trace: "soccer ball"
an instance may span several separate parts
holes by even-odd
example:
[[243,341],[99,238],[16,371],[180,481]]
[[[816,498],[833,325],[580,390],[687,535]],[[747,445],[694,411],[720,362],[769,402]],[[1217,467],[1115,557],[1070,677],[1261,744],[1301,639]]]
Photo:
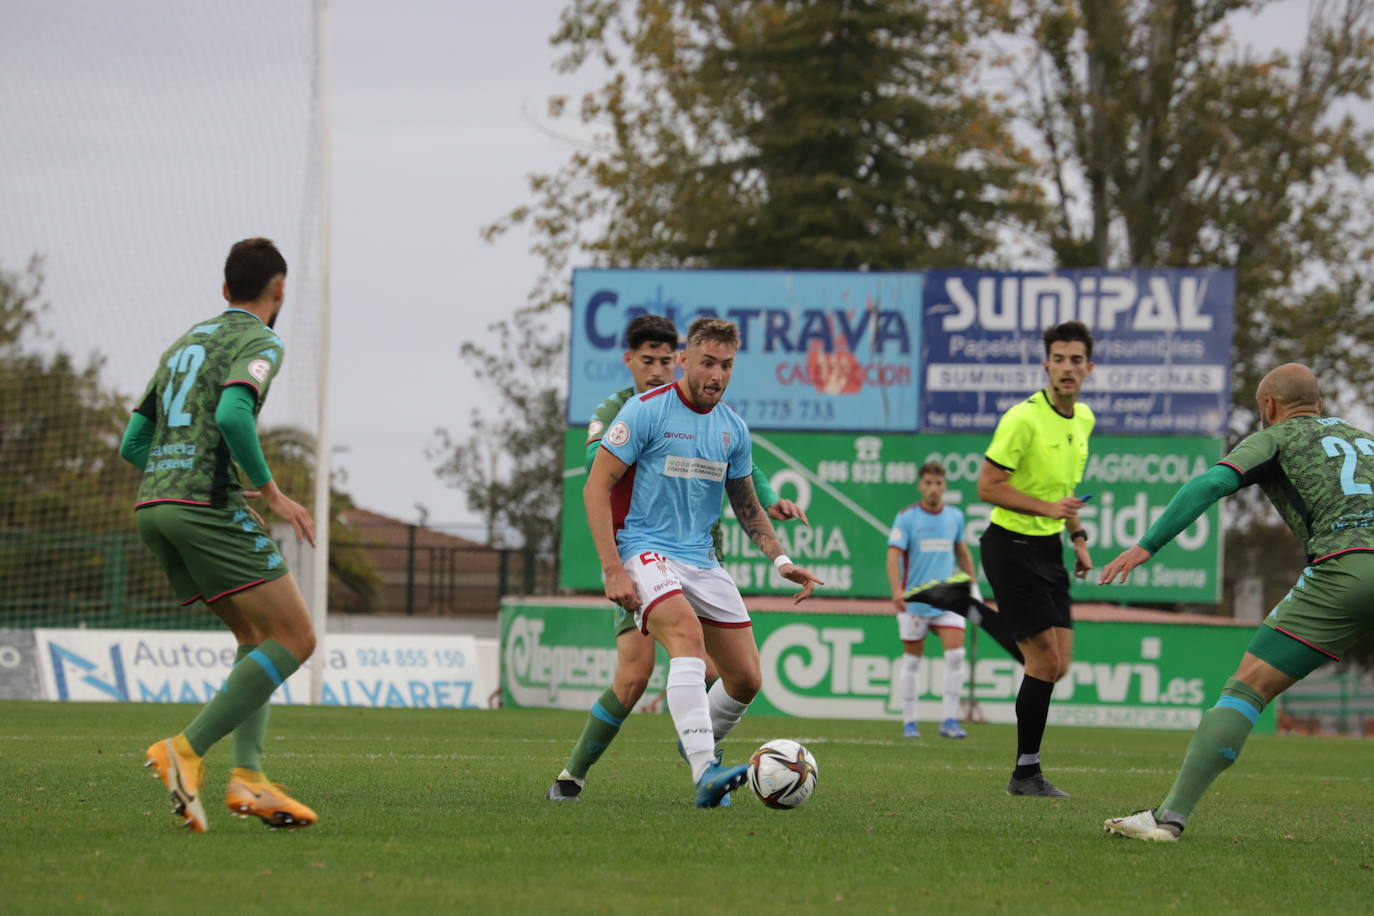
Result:
[[788,739],[775,739],[761,746],[752,756],[748,770],[749,783],[758,798],[768,807],[778,809],[792,809],[805,804],[813,793],[818,777],[817,763],[811,753],[798,742]]

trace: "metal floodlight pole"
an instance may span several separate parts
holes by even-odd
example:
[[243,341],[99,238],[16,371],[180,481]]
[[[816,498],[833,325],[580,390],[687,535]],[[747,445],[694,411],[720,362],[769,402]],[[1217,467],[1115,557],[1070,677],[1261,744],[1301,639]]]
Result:
[[317,534],[312,593],[310,597],[311,616],[316,636],[316,648],[310,667],[310,703],[321,704],[324,681],[328,608],[331,459],[331,446],[328,407],[329,403],[331,292],[331,167],[328,47],[328,0],[315,0],[315,144],[318,173],[318,267],[320,278],[320,297],[317,369],[317,416],[315,470],[314,516]]

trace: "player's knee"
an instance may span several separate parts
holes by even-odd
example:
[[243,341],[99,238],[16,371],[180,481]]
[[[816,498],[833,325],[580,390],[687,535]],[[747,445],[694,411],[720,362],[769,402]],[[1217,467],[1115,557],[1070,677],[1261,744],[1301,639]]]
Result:
[[312,627],[307,627],[303,631],[292,634],[286,647],[302,663],[309,659],[315,650],[317,640]]
[[648,685],[649,675],[638,672],[628,672],[623,674],[618,671],[613,685],[613,689],[617,697],[627,709],[632,708],[642,697]]
[[730,676],[723,678],[725,683],[726,691],[732,698],[741,703],[749,703],[755,698],[761,688],[762,681],[761,672],[756,666],[748,669],[736,672],[732,672]]

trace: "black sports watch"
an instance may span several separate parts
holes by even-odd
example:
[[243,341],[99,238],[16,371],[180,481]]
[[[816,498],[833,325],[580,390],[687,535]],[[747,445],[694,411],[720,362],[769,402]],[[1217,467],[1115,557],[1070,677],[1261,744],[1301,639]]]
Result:
[[1086,540],[1088,536],[1086,530],[1086,529],[1081,528],[1070,533],[1070,540],[1081,538]]

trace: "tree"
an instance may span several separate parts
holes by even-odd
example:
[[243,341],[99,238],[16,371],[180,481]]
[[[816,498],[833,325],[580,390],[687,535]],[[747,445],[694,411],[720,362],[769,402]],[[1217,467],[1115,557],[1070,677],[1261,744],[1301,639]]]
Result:
[[[35,256],[21,273],[0,269],[0,465],[6,472],[0,475],[0,611],[29,614],[92,609],[121,616],[131,609],[175,609],[165,577],[134,531],[132,507],[141,474],[118,455],[132,397],[105,389],[101,379],[104,358],[92,354],[82,366],[42,328],[42,259]],[[353,503],[347,494],[332,488],[331,595],[340,583],[369,602],[380,580],[356,548],[357,536],[338,516]],[[313,439],[302,431],[286,428],[262,431],[263,451],[282,487],[296,496],[313,492]],[[9,619],[34,623],[38,617]]]
[[488,519],[489,546],[497,546],[497,526],[517,531],[526,549],[557,554],[562,481],[563,407],[562,383],[565,371],[566,335],[550,330],[535,311],[523,310],[510,319],[491,326],[500,338],[495,353],[469,341],[462,345],[461,355],[473,363],[476,377],[496,396],[494,417],[473,410],[469,427],[456,437],[446,429],[439,429],[427,455],[440,463],[436,474],[464,492],[470,507]]
[[[973,90],[980,20],[965,5],[862,0],[738,3],[727,0],[574,0],[565,10],[552,42],[566,53],[560,65],[570,72],[597,58],[613,71],[603,87],[582,100],[576,116],[596,133],[592,148],[575,151],[559,172],[530,177],[531,201],[484,230],[489,241],[520,225],[530,227],[543,268],[527,307],[537,313],[568,304],[568,267],[579,258],[601,265],[656,267],[918,268],[999,262],[1002,230],[1038,219],[1040,199],[1027,155],[1011,141],[1009,116]],[[562,340],[543,336],[535,319],[524,313],[502,329],[503,354],[468,343],[462,351],[483,377],[497,383],[502,422],[473,421],[476,434],[460,446],[442,438],[432,451],[446,459],[438,472],[466,490],[472,508],[530,532],[554,530],[560,485],[562,429]],[[489,472],[493,454],[514,454],[515,470],[504,482]],[[525,388],[525,370],[549,377],[549,388],[535,394]],[[555,117],[570,113],[566,98],[550,102]]]
[[147,569],[132,567],[133,584],[118,571],[125,567],[132,528],[130,516],[131,496],[138,486],[139,474],[117,456],[127,410],[119,398],[100,387],[101,357],[93,355],[83,364],[52,342],[41,326],[43,277],[42,258],[34,257],[21,272],[0,269],[0,466],[5,470],[0,476],[0,610],[28,613],[71,607],[100,607],[119,602],[129,588],[153,580]]
[[1053,215],[1041,240],[1060,266],[1235,267],[1237,274],[1237,315],[1232,377],[1233,435],[1254,428],[1254,387],[1266,370],[1290,359],[1310,363],[1322,379],[1332,408],[1367,403],[1374,377],[1369,260],[1374,251],[1369,152],[1374,136],[1348,113],[1351,102],[1369,99],[1374,75],[1371,0],[1319,0],[1312,9],[1309,32],[1295,56],[1279,51],[1263,55],[1236,46],[1229,29],[1237,14],[1261,10],[1266,0],[1149,0],[1099,0],[1072,5],[1054,0],[1014,0],[999,20],[1007,35],[1034,36],[1006,61],[1024,127],[1037,138]]
[[[355,507],[352,497],[341,489],[342,472],[333,472],[330,489],[328,606],[332,609],[372,610],[382,580],[364,552],[359,531],[344,520],[344,513]],[[313,498],[316,448],[315,438],[308,432],[297,427],[279,426],[260,429],[260,439],[264,456],[279,487],[290,496],[309,507]],[[269,523],[277,518],[263,505],[255,505]]]

